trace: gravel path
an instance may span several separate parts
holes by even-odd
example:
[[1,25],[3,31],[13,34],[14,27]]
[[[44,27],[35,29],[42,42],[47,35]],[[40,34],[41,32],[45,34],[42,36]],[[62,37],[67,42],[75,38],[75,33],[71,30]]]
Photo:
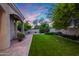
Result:
[[29,35],[26,35],[25,39],[21,42],[16,41],[12,42],[12,43],[11,47],[5,50],[1,51],[0,52],[0,56],[28,56],[29,51],[32,39],[33,34],[32,36],[32,34],[27,34]]

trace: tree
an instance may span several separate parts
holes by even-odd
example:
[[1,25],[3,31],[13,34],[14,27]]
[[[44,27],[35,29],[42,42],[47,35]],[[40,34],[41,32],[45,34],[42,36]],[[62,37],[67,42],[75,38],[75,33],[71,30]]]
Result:
[[31,29],[32,26],[28,23],[24,23],[24,31],[26,31],[30,29]]
[[17,21],[17,28],[20,32],[22,28],[23,23],[22,25],[22,23],[23,22]]
[[57,29],[63,29],[67,28],[70,24],[70,20],[75,19],[77,19],[78,21],[79,15],[79,10],[78,12],[76,7],[77,5],[73,3],[69,3],[63,4],[65,3],[61,4],[57,4],[53,12],[53,14],[51,18],[53,19],[54,23],[53,22],[53,27]]
[[[27,22],[25,23],[24,24],[24,31],[28,31],[27,30],[31,29],[32,26]],[[17,28],[20,32],[23,27],[23,23],[19,21],[17,23]]]
[[40,27],[39,31],[40,29],[40,33],[44,33],[49,32],[50,28],[49,30],[49,24],[45,23],[41,23]]

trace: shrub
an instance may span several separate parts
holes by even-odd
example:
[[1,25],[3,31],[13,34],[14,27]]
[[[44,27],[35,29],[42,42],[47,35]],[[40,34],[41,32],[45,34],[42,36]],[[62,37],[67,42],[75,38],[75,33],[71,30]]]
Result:
[[74,40],[79,40],[79,36],[74,35],[70,35],[64,34],[60,32],[49,32],[44,34],[49,35],[57,35],[67,38]]
[[32,28],[32,26],[28,23],[24,23],[24,31],[26,31]]
[[48,35],[54,35],[56,33],[50,32],[44,34]]
[[44,34],[51,35],[64,35],[60,32],[49,32],[47,33]]
[[42,23],[40,26],[39,32],[42,33],[46,33],[50,31],[49,24],[45,23]]
[[17,24],[17,28],[21,33],[22,24],[23,26],[22,22],[18,21]]
[[23,33],[19,32],[17,35],[18,41],[22,41],[25,36]]
[[79,40],[79,36],[73,35],[69,35],[63,34],[62,36],[67,38],[75,40]]

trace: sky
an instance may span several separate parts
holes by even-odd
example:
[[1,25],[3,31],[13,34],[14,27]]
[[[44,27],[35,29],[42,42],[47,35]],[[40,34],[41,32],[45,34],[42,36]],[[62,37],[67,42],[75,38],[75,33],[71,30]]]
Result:
[[47,20],[48,19],[47,16],[49,12],[50,9],[54,7],[54,4],[48,3],[16,3],[16,6],[21,12],[24,16],[26,21],[30,21],[28,22],[33,23],[34,20],[44,18],[44,20]]

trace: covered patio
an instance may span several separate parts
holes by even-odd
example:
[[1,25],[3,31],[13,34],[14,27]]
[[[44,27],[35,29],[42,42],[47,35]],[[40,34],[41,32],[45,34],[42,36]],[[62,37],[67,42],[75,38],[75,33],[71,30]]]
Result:
[[[0,4],[0,50],[3,50],[10,47],[11,45],[11,40],[17,37],[17,29],[16,25],[17,21],[21,21],[23,24],[24,17],[19,10],[15,5],[16,4],[9,4],[5,3],[7,4]],[[23,32],[23,27],[22,30]]]

